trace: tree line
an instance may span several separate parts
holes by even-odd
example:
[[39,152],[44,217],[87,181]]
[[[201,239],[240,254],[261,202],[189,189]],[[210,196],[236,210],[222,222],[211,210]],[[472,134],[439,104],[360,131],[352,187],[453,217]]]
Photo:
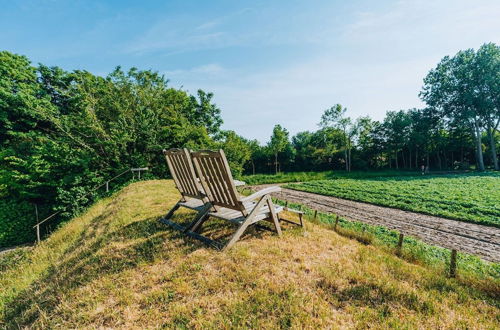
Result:
[[389,111],[381,122],[367,116],[353,119],[348,116],[346,107],[337,104],[326,110],[318,121],[318,130],[301,132],[292,137],[282,125],[275,125],[268,143],[262,145],[258,141],[246,139],[235,132],[221,129],[222,121],[220,110],[213,101],[213,94],[199,90],[194,96],[183,90],[170,87],[167,78],[153,71],[133,68],[126,71],[118,67],[104,78],[83,70],[66,71],[58,67],[32,64],[27,57],[0,51],[0,246],[7,246],[34,240],[35,204],[42,218],[56,211],[60,211],[57,222],[70,218],[97,198],[93,188],[127,168],[149,166],[154,177],[164,177],[167,170],[161,149],[175,147],[224,149],[234,175],[288,171],[393,169],[419,169],[423,165],[435,170],[498,168],[500,105],[500,51],[497,45],[489,43],[476,50],[461,51],[452,57],[445,56],[425,78],[420,96],[428,106],[422,109]]
[[467,170],[473,168],[482,171],[488,168],[499,170],[498,154],[500,138],[499,128],[500,120],[500,47],[488,42],[476,51],[472,49],[458,52],[454,57],[446,56],[426,76],[419,96],[426,104],[426,108],[388,111],[382,121],[373,120],[368,116],[353,119],[347,116],[347,108],[337,104],[325,110],[319,121],[319,129],[313,132],[306,131],[289,138],[288,130],[276,124],[268,144],[260,145],[255,141],[249,141],[250,160],[245,167],[247,173],[266,172],[324,170],[330,169],[350,171],[387,168],[415,170],[423,168],[434,170]]

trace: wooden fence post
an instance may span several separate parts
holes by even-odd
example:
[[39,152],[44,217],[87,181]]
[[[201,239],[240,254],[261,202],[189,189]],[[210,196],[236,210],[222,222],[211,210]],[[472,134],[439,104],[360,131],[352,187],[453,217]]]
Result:
[[403,241],[404,239],[404,235],[405,234],[401,233],[399,235],[399,242],[398,240],[396,255],[400,256],[402,252]]
[[38,225],[36,226],[37,236],[37,243],[40,243],[40,226]]
[[39,223],[38,225],[39,221],[39,218],[37,204],[35,204],[36,221],[37,225],[36,227],[37,235],[37,242],[40,243],[40,234]]
[[451,253],[450,264],[450,268],[449,277],[453,278],[456,277],[457,255],[457,250],[453,249],[452,249]]
[[106,181],[106,192],[109,192],[109,181]]
[[317,217],[317,215],[318,211],[316,209],[314,212],[314,219],[318,218]]
[[339,221],[339,217],[337,213],[336,218],[334,226],[334,231],[337,231],[337,226]]

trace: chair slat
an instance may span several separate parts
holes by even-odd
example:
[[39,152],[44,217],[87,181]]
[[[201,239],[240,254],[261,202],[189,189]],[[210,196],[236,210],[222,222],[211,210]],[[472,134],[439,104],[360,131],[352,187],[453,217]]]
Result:
[[172,160],[174,165],[175,171],[177,171],[178,175],[180,179],[182,188],[185,193],[192,194],[193,192],[192,186],[190,185],[189,178],[184,170],[185,169],[180,158],[180,155],[176,154],[175,154],[173,155],[172,156]]
[[202,185],[209,197],[210,202],[215,205],[241,211],[244,215],[246,211],[242,204],[238,193],[235,187],[231,173],[228,164],[224,161],[225,156],[222,150],[219,151],[208,151],[192,152],[191,154],[195,166],[199,176],[202,181]]
[[218,166],[217,162],[217,158],[207,158],[208,164],[215,183],[216,188],[220,193],[220,197],[223,202],[227,204],[235,203],[230,199],[230,195],[225,185],[224,184],[224,179],[221,174],[221,173],[223,169]]
[[171,149],[164,152],[170,172],[179,191],[184,196],[191,197],[200,199],[204,198],[203,189],[198,181],[194,168],[191,163],[188,149]]

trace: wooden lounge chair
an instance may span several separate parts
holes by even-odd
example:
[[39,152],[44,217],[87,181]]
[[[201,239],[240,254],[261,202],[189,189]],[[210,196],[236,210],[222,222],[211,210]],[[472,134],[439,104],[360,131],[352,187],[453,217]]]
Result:
[[163,150],[170,172],[177,188],[181,195],[181,198],[174,206],[160,221],[178,230],[186,231],[191,225],[183,227],[172,221],[171,218],[175,212],[181,207],[187,208],[198,212],[196,217],[192,223],[196,222],[198,218],[202,217],[209,211],[211,206],[195,172],[191,159],[190,152],[185,148],[183,149],[177,149]]
[[[228,249],[238,240],[249,226],[263,220],[271,221],[278,235],[282,235],[278,215],[284,209],[273,204],[270,194],[274,192],[278,192],[282,189],[276,186],[267,188],[259,191],[247,197],[241,197],[237,190],[227,161],[223,150],[218,151],[205,151],[191,152],[191,156],[202,186],[210,204],[213,206],[213,210],[209,210],[206,214],[200,216],[189,229],[191,233],[195,233],[200,227],[209,217],[213,217],[230,221],[237,224],[238,228],[223,249]],[[214,242],[206,238],[204,238],[212,243]]]

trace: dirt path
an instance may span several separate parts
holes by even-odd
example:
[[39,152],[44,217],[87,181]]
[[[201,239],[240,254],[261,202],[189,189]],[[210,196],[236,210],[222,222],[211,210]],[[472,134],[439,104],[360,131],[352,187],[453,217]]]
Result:
[[[304,205],[320,212],[337,214],[343,217],[368,224],[384,226],[410,236],[416,237],[429,244],[448,248],[475,255],[489,261],[500,262],[500,229],[492,227],[452,220],[423,214],[385,207],[306,192],[282,188],[282,193],[274,194],[274,198]],[[255,191],[271,185],[261,185],[250,187]]]

